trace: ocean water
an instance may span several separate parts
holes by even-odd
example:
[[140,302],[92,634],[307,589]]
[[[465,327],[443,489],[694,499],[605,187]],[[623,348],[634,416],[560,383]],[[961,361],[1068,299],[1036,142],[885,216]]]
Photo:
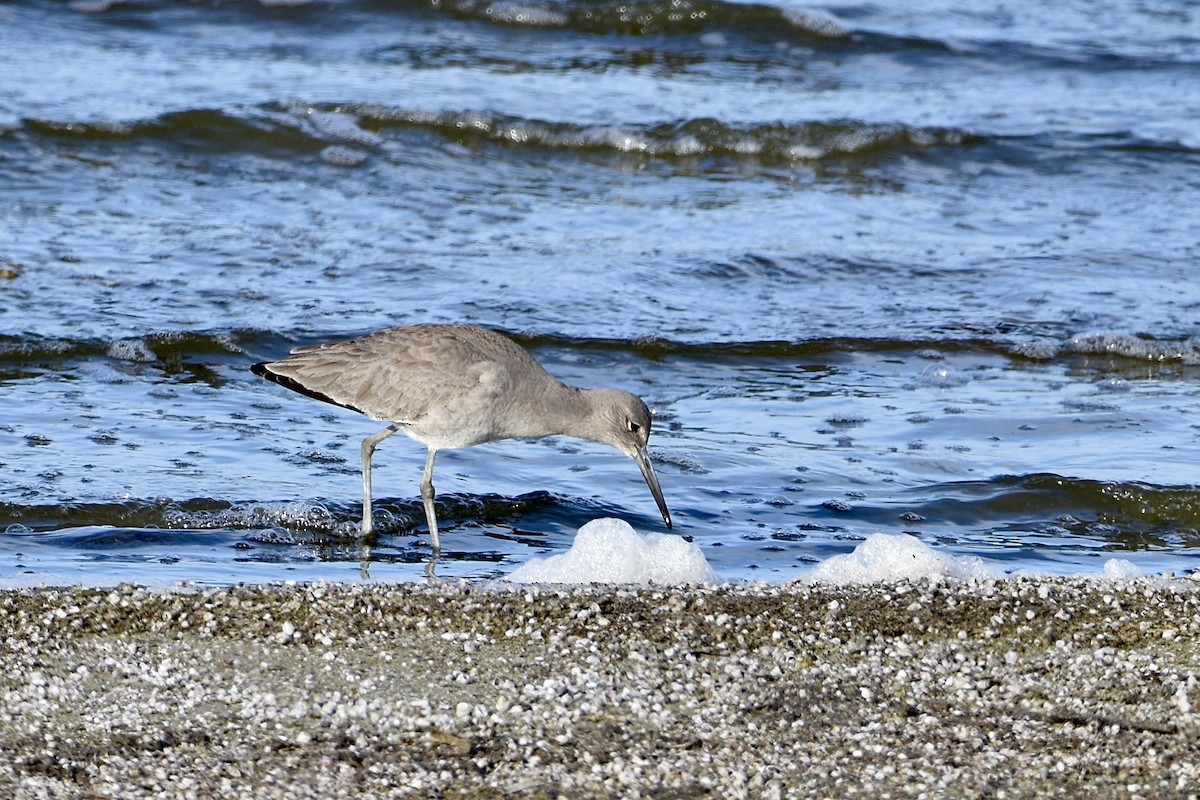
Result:
[[[358,443],[380,425],[256,379],[248,365],[305,345],[418,321],[473,322],[511,334],[564,381],[634,390],[657,412],[651,449],[679,534],[696,543],[720,580],[786,580],[879,534],[910,533],[935,552],[1010,572],[1097,574],[1112,557],[1146,572],[1193,570],[1200,527],[1200,8],[1186,1],[1017,2],[977,8],[942,2],[894,4],[459,0],[15,1],[0,4],[0,585],[422,579],[429,553],[418,496],[423,447],[396,436],[376,451],[377,538],[364,548],[354,535],[361,507]],[[487,580],[569,548],[577,530],[593,518],[620,517],[644,533],[663,530],[635,464],[602,446],[562,439],[489,445],[438,457],[439,510],[447,525],[437,575]]]

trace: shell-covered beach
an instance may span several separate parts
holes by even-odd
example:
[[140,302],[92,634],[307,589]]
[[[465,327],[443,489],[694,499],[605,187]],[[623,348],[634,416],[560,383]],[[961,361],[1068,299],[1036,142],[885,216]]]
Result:
[[1091,580],[1018,578],[994,581],[904,581],[842,587],[806,584],[647,589],[555,589],[454,583],[391,585],[306,584],[165,590],[132,587],[10,590],[0,593],[1,794],[18,798],[304,797],[993,797],[1188,798],[1200,793],[1200,647],[1200,592],[1190,579]]

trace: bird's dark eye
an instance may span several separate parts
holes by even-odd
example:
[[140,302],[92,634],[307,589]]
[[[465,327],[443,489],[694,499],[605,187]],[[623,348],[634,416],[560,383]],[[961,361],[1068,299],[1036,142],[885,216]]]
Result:
[[641,426],[637,423],[631,420],[627,421],[628,427],[631,432],[636,433],[640,430]]

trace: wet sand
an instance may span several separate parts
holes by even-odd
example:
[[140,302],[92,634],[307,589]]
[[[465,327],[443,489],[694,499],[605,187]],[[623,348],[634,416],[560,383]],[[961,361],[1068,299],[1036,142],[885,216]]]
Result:
[[598,798],[603,797],[981,797],[1196,798],[1200,790],[1200,591],[1194,581],[1017,580],[979,583],[903,583],[865,587],[761,586],[658,590],[514,588],[459,585],[286,585],[164,591],[139,588],[0,591],[0,796],[21,798],[252,797]]

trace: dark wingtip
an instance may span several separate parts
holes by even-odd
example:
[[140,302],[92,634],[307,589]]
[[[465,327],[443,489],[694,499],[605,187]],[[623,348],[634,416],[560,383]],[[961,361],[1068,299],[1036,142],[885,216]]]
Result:
[[344,403],[339,402],[320,392],[309,388],[292,378],[273,372],[270,368],[271,362],[260,362],[250,366],[251,372],[283,387],[316,400],[352,410],[361,413],[366,413],[357,407]]

